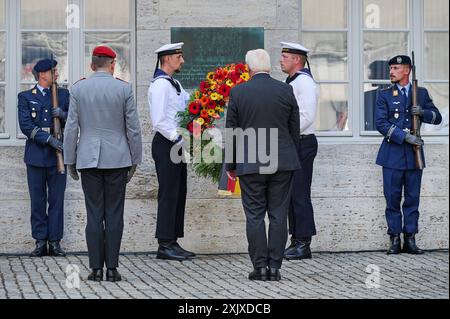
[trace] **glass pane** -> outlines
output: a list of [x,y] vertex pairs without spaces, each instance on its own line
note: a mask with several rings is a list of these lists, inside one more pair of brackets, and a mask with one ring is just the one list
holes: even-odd
[[67,0],[21,0],[21,27],[24,29],[66,29],[66,16]]
[[[343,29],[347,28],[347,0],[335,0],[331,1],[327,0],[303,0],[301,9],[302,17],[302,22],[303,28],[333,29],[338,28]],[[326,7],[326,10],[322,9]]]
[[90,0],[85,2],[85,27],[88,29],[130,29],[130,0],[125,1],[123,0],[96,0],[94,1]]
[[375,118],[375,114],[376,98],[377,100],[379,90],[386,88],[390,86],[390,84],[376,84],[368,83],[364,85],[364,103],[363,105],[364,109],[362,110],[364,113],[364,131],[376,131]]
[[348,116],[348,85],[342,84],[320,84],[320,97],[316,123],[316,127],[318,131],[348,131],[351,129]]
[[0,86],[0,133],[5,133],[5,88],[2,86]]
[[32,74],[32,69],[39,60],[49,58],[53,52],[54,57],[58,62],[59,77],[58,82],[68,82],[68,66],[67,33],[56,33],[26,32],[22,34],[22,62],[21,79],[24,81],[35,81],[34,77]]
[[0,29],[4,29],[5,27],[5,9],[6,11],[5,4],[5,0],[0,0]]
[[0,81],[5,81],[5,72],[6,58],[6,54],[5,50],[6,48],[6,35],[4,32],[0,32]]
[[444,129],[448,130],[449,124],[449,84],[426,83],[425,86],[428,90],[431,97],[435,105],[439,110],[443,118],[441,125],[433,125],[425,124],[421,127],[423,131],[438,131]]
[[114,75],[126,81],[130,81],[131,77],[131,65],[130,67],[131,59],[130,51],[131,41],[130,33],[87,33],[85,36],[86,41],[85,62],[85,76],[92,74],[92,70],[90,68],[91,56],[94,48],[99,45],[108,45],[117,53],[115,74]]
[[424,3],[425,27],[426,28],[441,28],[448,29],[449,23],[449,5],[448,0],[425,0]]
[[390,0],[364,0],[363,13],[363,19],[364,27],[368,29],[378,29],[407,28],[408,9],[407,0],[400,0],[393,2]]
[[310,58],[311,68],[315,78],[318,80],[345,80],[348,78],[347,73],[347,63],[348,59],[347,50],[347,32],[304,32],[302,34],[304,46],[310,49]]
[[449,32],[425,32],[425,76],[427,80],[448,80],[449,78]]
[[408,33],[404,32],[364,32],[364,76],[365,80],[371,79],[370,64],[376,61],[387,61],[394,56],[400,54],[408,54]]

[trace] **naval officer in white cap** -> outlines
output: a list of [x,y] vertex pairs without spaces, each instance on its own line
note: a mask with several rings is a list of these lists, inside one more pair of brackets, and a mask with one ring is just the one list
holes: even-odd
[[282,71],[290,76],[285,81],[292,86],[296,97],[300,112],[300,130],[301,134],[300,143],[298,147],[298,153],[302,168],[294,173],[293,182],[293,188],[289,216],[289,232],[291,235],[291,245],[285,250],[285,258],[291,260],[308,259],[312,257],[310,247],[312,236],[316,235],[313,208],[311,201],[311,185],[312,181],[314,160],[317,154],[318,148],[318,143],[315,134],[315,128],[314,124],[316,115],[318,100],[318,90],[312,74],[308,59],[308,54],[310,50],[299,44],[293,43],[281,42],[282,52],[280,62]]
[[159,245],[157,259],[184,260],[196,255],[184,249],[177,243],[178,238],[184,237],[184,222],[187,187],[187,171],[186,162],[174,163],[171,158],[171,151],[173,147],[178,147],[181,153],[180,146],[186,144],[179,132],[179,121],[177,117],[178,112],[184,111],[190,96],[183,88],[179,81],[173,78],[174,74],[180,72],[184,63],[182,47],[184,43],[166,44],[154,52],[157,54],[157,66],[148,93],[151,120],[155,134],[152,144],[152,155],[155,162],[159,185],[156,235]]

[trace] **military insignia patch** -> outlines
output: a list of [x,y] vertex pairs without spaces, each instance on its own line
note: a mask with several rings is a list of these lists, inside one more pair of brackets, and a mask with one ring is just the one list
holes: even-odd
[[32,119],[36,119],[37,115],[35,108],[33,108],[31,114]]
[[399,93],[398,90],[394,90],[396,91],[393,91],[393,96],[396,97],[400,94]]
[[395,113],[394,116],[395,119],[399,119],[400,115],[399,113]]
[[402,64],[402,58],[400,57],[397,58],[397,63],[400,64]]
[[33,91],[32,89],[32,94],[36,95],[37,94],[37,90],[35,88]]

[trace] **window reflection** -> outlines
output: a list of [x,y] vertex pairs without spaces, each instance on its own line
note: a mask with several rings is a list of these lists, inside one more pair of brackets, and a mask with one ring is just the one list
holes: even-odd
[[85,2],[85,10],[86,14],[85,19],[85,27],[88,29],[129,29],[130,27],[131,5],[130,0],[89,0]]
[[21,0],[21,25],[22,29],[66,29],[66,16],[67,0]]
[[0,85],[0,133],[4,133],[5,131],[5,87]]
[[6,57],[6,51],[5,53],[6,47],[6,35],[4,32],[0,32],[0,82],[3,81],[5,81],[5,75]]
[[316,123],[316,127],[318,131],[348,131],[352,128],[349,127],[348,100],[348,85],[344,84],[319,84],[320,92],[320,97]]
[[53,52],[54,59],[58,61],[59,82],[68,82],[68,63],[67,40],[67,34],[63,33],[26,32],[22,34],[22,72],[21,77],[23,81],[34,81],[34,77],[32,74],[32,70],[37,62],[42,59],[50,58]]
[[130,54],[131,38],[129,33],[87,33],[85,36],[86,41],[85,62],[86,67],[85,70],[85,74],[88,75],[92,74],[92,70],[90,68],[91,56],[94,48],[99,45],[109,45],[117,54],[116,63],[115,76],[120,78],[126,81],[130,81],[131,77],[131,73],[130,62],[131,58]]

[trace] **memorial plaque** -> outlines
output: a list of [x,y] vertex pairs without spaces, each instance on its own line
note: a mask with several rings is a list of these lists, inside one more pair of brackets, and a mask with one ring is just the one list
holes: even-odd
[[246,53],[250,50],[264,48],[264,28],[171,28],[171,43],[184,42],[183,51],[185,63],[181,72],[175,76],[186,89],[190,89],[197,88],[200,82],[205,79],[207,73],[212,71],[219,66],[224,66],[231,63],[244,63]]

